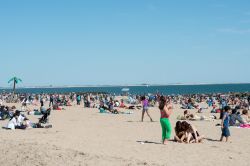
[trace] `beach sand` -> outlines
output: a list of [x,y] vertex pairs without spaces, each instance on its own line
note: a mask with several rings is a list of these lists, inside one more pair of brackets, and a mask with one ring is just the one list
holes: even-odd
[[[105,114],[100,114],[97,109],[87,109],[82,106],[71,106],[62,111],[53,111],[49,121],[53,125],[53,129],[29,129],[24,131],[20,130],[11,131],[0,129],[0,166],[53,166],[58,165],[62,166],[89,165],[97,166],[98,165],[109,166],[146,165],[187,166],[218,166],[225,165],[232,166],[236,165],[241,166],[249,166],[250,144],[250,129],[245,129],[231,128],[231,134],[230,143],[222,143],[218,142],[221,133],[220,128],[215,126],[220,120],[210,121],[198,121],[192,122],[198,129],[199,132],[207,138],[202,144],[180,144],[172,142],[165,146],[161,144],[161,127],[159,121],[159,112],[157,108],[150,109],[150,112],[156,122],[151,123],[146,116],[144,123],[139,122],[141,115],[141,110],[135,110],[133,114],[121,114],[117,115]],[[171,116],[172,128],[174,128],[177,116],[183,114],[183,110],[179,109],[175,105],[174,114]],[[38,116],[30,115],[29,117],[33,122],[37,122]],[[0,121],[1,126],[6,125],[7,121]],[[19,109],[21,104],[15,104]],[[28,106],[33,109],[39,107]],[[190,111],[195,113],[195,110]],[[14,104],[7,104],[12,106]],[[174,136],[174,130],[172,136]]]

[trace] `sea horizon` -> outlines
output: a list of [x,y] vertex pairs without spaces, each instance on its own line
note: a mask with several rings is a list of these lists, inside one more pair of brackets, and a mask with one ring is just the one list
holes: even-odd
[[[55,86],[51,85],[37,86],[19,86],[15,88],[17,89],[27,89],[52,88],[91,88],[110,87],[125,87],[123,88],[130,87],[136,87],[159,86],[185,86],[202,85],[237,85],[246,84],[250,84],[250,82],[245,82],[247,83],[178,83],[160,84],[145,84],[147,83],[139,84],[120,84],[108,85],[110,84],[104,85],[69,85]],[[11,89],[14,88],[10,86],[6,87],[2,86],[4,87],[0,87],[0,89]]]
[[[170,95],[175,94],[173,95],[184,94],[201,94],[224,93],[232,93],[230,92],[237,93],[246,93],[250,92],[250,83],[234,83],[220,84],[174,84],[162,85],[150,84],[128,85],[115,85],[83,86],[59,86],[55,87],[51,86],[35,87],[20,87],[16,88],[16,93],[27,93],[31,94],[31,93],[35,94],[44,93],[61,93],[59,94],[68,93],[106,93],[120,95],[124,93],[124,91],[129,92],[129,94],[151,94],[160,93],[166,95]],[[2,88],[1,91],[4,92],[12,92],[12,87]]]

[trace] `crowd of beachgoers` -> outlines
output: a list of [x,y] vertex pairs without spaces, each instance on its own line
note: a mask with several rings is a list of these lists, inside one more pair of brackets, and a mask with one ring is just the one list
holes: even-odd
[[[162,129],[162,143],[166,144],[171,138],[173,128],[175,132],[174,141],[182,143],[200,143],[204,138],[192,123],[192,121],[220,120],[221,122],[216,125],[221,126],[221,142],[225,136],[227,142],[230,136],[231,136],[229,128],[231,126],[236,126],[244,128],[250,128],[250,118],[249,114],[250,104],[250,95],[245,93],[217,94],[213,94],[207,95],[203,94],[187,95],[165,96],[160,94],[134,95],[119,96],[108,94],[98,94],[86,93],[78,94],[74,93],[68,94],[22,94],[2,93],[0,96],[0,119],[6,121],[6,126],[3,126],[3,129],[11,130],[20,129],[24,130],[31,128],[50,128],[53,126],[49,122],[49,117],[52,110],[62,110],[67,109],[67,107],[80,105],[86,108],[94,108],[99,110],[99,113],[114,114],[133,114],[133,111],[142,111],[141,122],[144,122],[144,115],[148,116],[153,123],[154,121],[150,115],[150,107],[159,107],[160,121]],[[174,129],[172,125],[169,120],[175,107],[179,107],[183,110],[178,117]],[[12,98],[17,103],[21,103],[21,107],[17,108],[14,106],[7,106],[6,103],[10,104]],[[27,116],[39,116],[37,122],[31,122]],[[198,115],[204,112],[210,112],[210,116]],[[37,109],[31,110],[28,105],[34,105]],[[190,113],[190,110],[196,110],[196,113]]]

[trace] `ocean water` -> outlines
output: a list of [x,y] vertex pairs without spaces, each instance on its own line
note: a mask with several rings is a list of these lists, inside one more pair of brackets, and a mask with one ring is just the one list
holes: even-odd
[[[74,93],[81,92],[104,92],[118,95],[123,93],[122,92],[123,87],[124,88],[128,88],[130,89],[129,93],[132,94],[139,94],[156,93],[158,92],[165,95],[180,94],[193,94],[214,93],[218,93],[239,92],[250,92],[250,84],[215,84],[213,85],[178,85],[156,86],[132,86],[126,87],[126,86],[104,87],[82,87],[60,88],[27,88],[17,89],[18,94],[19,93],[37,93],[35,94],[42,93],[65,93],[76,92]],[[11,92],[11,89],[0,89],[0,92],[6,91],[7,92]]]

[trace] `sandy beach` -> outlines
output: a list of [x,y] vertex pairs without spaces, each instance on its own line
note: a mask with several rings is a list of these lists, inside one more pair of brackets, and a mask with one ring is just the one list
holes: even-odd
[[250,0],[179,0],[71,0],[0,0],[0,58],[1,62],[0,81],[0,166],[250,166],[250,79],[247,75],[250,71],[249,65],[250,59]]
[[[179,144],[174,142],[170,142],[165,146],[161,144],[161,127],[159,121],[159,111],[157,107],[150,109],[150,113],[156,122],[151,123],[147,117],[143,123],[139,121],[141,116],[141,110],[136,110],[131,114],[121,114],[117,115],[111,114],[100,114],[98,109],[90,108],[83,108],[83,106],[75,106],[69,107],[65,107],[66,110],[59,111],[53,110],[50,118],[50,122],[54,127],[50,129],[39,129],[17,130],[13,131],[0,129],[1,140],[0,138],[0,153],[2,154],[0,160],[2,166],[11,166],[9,165],[26,166],[35,165],[39,166],[44,165],[48,166],[61,165],[117,165],[151,165],[200,166],[223,165],[226,163],[230,166],[236,165],[245,166],[249,166],[249,158],[250,150],[249,145],[250,129],[231,128],[232,137],[230,139],[230,143],[224,143],[218,142],[221,133],[220,128],[215,126],[221,120],[207,121],[198,121],[192,122],[206,139],[200,144]],[[179,105],[174,105],[174,114],[170,117],[173,128],[177,120],[177,116],[183,114],[183,110],[179,109]],[[27,115],[30,120],[36,122],[39,116]],[[14,105],[20,109],[21,104],[7,104],[11,106]],[[1,126],[6,125],[7,121],[0,121]],[[28,107],[33,109],[38,107],[32,106]],[[194,113],[198,110],[190,110]],[[175,135],[173,131],[172,137]],[[208,113],[203,114],[208,116]]]

